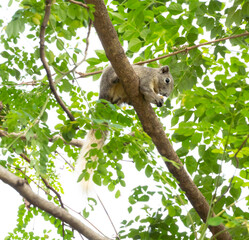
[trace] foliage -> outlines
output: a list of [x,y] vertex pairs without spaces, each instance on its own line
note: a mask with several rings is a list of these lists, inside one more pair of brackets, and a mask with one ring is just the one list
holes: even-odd
[[[122,221],[120,238],[139,239],[196,239],[197,236],[207,240],[206,226],[189,206],[187,201],[174,179],[161,164],[150,138],[144,133],[133,108],[120,108],[109,103],[103,104],[96,100],[98,93],[83,89],[77,82],[92,81],[88,79],[78,80],[74,67],[85,57],[86,72],[92,72],[103,69],[109,62],[103,49],[95,49],[95,56],[85,56],[86,51],[89,20],[93,18],[93,6],[89,11],[84,7],[62,0],[53,1],[50,19],[46,31],[46,57],[51,69],[58,92],[77,121],[71,123],[65,113],[51,94],[46,74],[40,61],[39,44],[40,28],[44,14],[45,1],[27,0],[16,1],[10,0],[8,8],[17,8],[11,20],[0,19],[1,34],[0,73],[1,82],[0,101],[4,105],[0,109],[0,130],[5,130],[9,136],[1,137],[0,145],[4,156],[1,160],[0,164],[19,176],[28,179],[29,183],[38,182],[40,177],[48,180],[50,185],[59,193],[63,193],[63,189],[59,181],[55,158],[57,153],[64,150],[73,165],[77,158],[78,148],[64,143],[62,139],[50,140],[59,133],[68,143],[73,139],[83,139],[87,131],[92,128],[97,129],[96,137],[100,137],[102,131],[108,129],[110,133],[106,144],[101,150],[91,149],[91,155],[97,155],[99,162],[88,162],[87,168],[94,169],[93,181],[100,186],[104,185],[117,199],[121,194],[128,174],[123,169],[122,160],[128,158],[134,161],[135,168],[149,178],[155,188],[151,188],[147,185],[135,187],[128,200],[130,204],[128,211],[132,219]],[[209,224],[214,226],[222,223],[229,229],[234,239],[248,239],[249,215],[245,210],[249,203],[248,189],[249,183],[249,148],[248,144],[249,120],[249,95],[248,64],[249,60],[248,37],[240,37],[197,48],[147,64],[150,68],[168,64],[175,81],[174,91],[163,107],[155,110],[161,120],[178,155],[193,178],[195,183],[212,206],[218,217],[207,220]],[[128,57],[135,63],[159,57],[200,43],[231,36],[249,31],[249,0],[221,1],[215,0],[203,1],[161,0],[155,1],[117,0],[106,2],[110,17]],[[27,224],[38,212],[58,229],[59,235],[63,235],[61,222],[32,207],[30,212],[25,210],[23,204],[18,211],[18,225],[6,239],[47,239],[47,231],[42,238],[24,230]],[[71,230],[65,230],[63,239],[69,239],[72,235]],[[24,152],[30,160],[29,164],[20,156]],[[47,195],[48,199],[59,205],[58,201]],[[101,74],[95,74],[92,80],[97,80]],[[86,171],[81,177],[88,178]],[[84,211],[84,216],[88,216],[88,212]]]

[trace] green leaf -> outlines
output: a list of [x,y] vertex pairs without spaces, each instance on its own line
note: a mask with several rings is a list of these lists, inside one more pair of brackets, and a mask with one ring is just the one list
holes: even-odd
[[175,126],[178,122],[179,121],[179,117],[173,116],[171,120],[171,127]]
[[133,205],[134,204],[137,202],[134,197],[130,196],[129,199],[129,203]]
[[128,212],[131,213],[132,211],[132,207],[131,206],[128,208]]
[[178,45],[182,45],[188,40],[184,37],[177,37],[175,40],[175,44]]
[[95,58],[89,58],[86,60],[88,64],[89,63],[91,65],[96,65],[102,62],[100,61],[102,60]]
[[188,171],[191,175],[197,170],[197,166],[198,166],[197,162],[193,156],[187,156],[186,159],[186,166]]
[[108,172],[105,166],[101,164],[99,164],[97,169],[100,174],[105,176],[105,174],[106,176]]
[[223,223],[223,219],[220,217],[211,217],[213,218],[209,218],[207,223],[212,226],[217,226]]
[[67,10],[67,13],[68,17],[69,17],[74,20],[76,16],[75,6],[72,4],[70,4]]
[[135,23],[137,27],[139,27],[143,25],[144,25],[144,9],[143,7],[141,8],[136,11],[136,15],[134,16],[135,18]]
[[169,29],[173,27],[178,26],[177,20],[173,19],[174,18],[168,18],[170,19],[166,19],[163,23],[164,24],[162,24],[165,29]]
[[193,43],[197,40],[198,36],[197,34],[193,33],[191,33],[191,32],[187,34],[186,37],[186,38],[189,43]]
[[148,178],[152,175],[153,171],[152,167],[149,165],[147,165],[145,170],[145,174]]
[[120,190],[117,190],[115,194],[115,197],[116,199],[120,197],[121,193],[120,194]]
[[211,0],[208,7],[208,12],[211,14],[215,14],[216,11],[220,11],[222,8],[222,3],[219,1],[215,0]]
[[57,38],[56,45],[58,49],[58,50],[62,51],[64,48],[64,42],[62,40],[58,39]]
[[63,83],[61,87],[62,90],[66,92],[70,92],[71,91],[73,86],[72,85],[68,80],[63,79],[62,81]]
[[94,173],[93,177],[93,181],[96,185],[101,186],[101,178],[99,174],[95,173]]
[[183,147],[182,147],[180,148],[176,151],[176,152],[178,156],[178,157],[182,157],[188,154],[189,150]]
[[108,190],[110,191],[114,191],[115,187],[115,185],[111,182],[108,186]]
[[96,140],[97,139],[101,139],[102,137],[102,132],[99,130],[98,129],[95,133]]
[[84,218],[88,218],[90,213],[85,209],[84,208],[83,213]]
[[202,134],[197,132],[195,132],[192,137],[191,139],[191,143],[195,145],[196,145],[200,142],[202,138]]
[[142,41],[137,38],[134,38],[133,40],[132,38],[128,45],[128,49],[133,52],[137,52],[141,49],[142,45]]
[[127,8],[132,9],[137,9],[140,5],[139,1],[135,0],[131,1],[128,1],[127,4]]
[[12,5],[13,1],[14,0],[9,0],[8,4],[8,8],[9,7]]
[[174,207],[172,206],[167,206],[167,208],[169,216],[174,217],[176,215],[176,211]]
[[148,195],[144,195],[137,200],[140,202],[145,202],[149,201],[150,197]]
[[167,9],[168,9],[169,12],[173,15],[177,15],[183,12],[183,10],[181,4],[176,3],[172,2]]
[[230,194],[235,198],[233,199],[237,199],[235,200],[239,199],[239,198],[241,194],[241,188],[236,188],[232,187],[230,190]]
[[136,158],[135,161],[135,165],[138,171],[141,171],[145,165],[144,161],[140,158]]
[[242,14],[243,18],[246,18],[244,19],[249,18],[249,2],[244,2],[243,6],[242,7]]
[[46,56],[50,64],[52,64],[54,61],[55,56],[53,52],[54,51],[48,51],[50,52],[46,52]]
[[98,56],[101,61],[107,62],[109,60],[107,58],[104,50],[95,50],[96,55]]
[[239,26],[242,20],[242,13],[241,9],[238,9],[233,16],[235,18],[233,20],[237,26]]
[[122,14],[113,12],[110,12],[110,14],[114,20],[118,23],[123,23],[124,22],[124,18]]

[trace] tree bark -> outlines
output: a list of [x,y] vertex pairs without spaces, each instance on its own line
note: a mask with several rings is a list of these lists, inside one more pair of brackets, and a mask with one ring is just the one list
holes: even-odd
[[90,240],[111,240],[108,238],[100,235],[95,232],[91,229],[85,225],[78,219],[73,216],[64,209],[59,207],[48,201],[42,198],[38,195],[33,192],[31,188],[28,184],[24,179],[18,177],[10,172],[0,165],[0,179],[4,182],[12,187],[22,196],[30,203],[39,208],[43,210],[64,222],[68,223],[72,228],[76,230],[80,233],[82,234]]
[[[103,0],[85,0],[86,3],[95,5],[94,20],[94,26],[103,46],[107,57],[111,63],[116,73],[121,80],[125,90],[130,98],[136,112],[142,124],[144,130],[152,139],[160,154],[168,159],[176,162],[180,167],[178,168],[168,161],[164,161],[169,170],[177,180],[180,187],[185,193],[194,208],[204,222],[206,222],[210,207],[207,201],[192,180],[182,165],[180,160],[169,141],[158,118],[149,103],[145,102],[142,96],[139,92],[139,79],[136,75],[126,56],[120,43],[116,32],[109,17],[106,7]],[[224,225],[220,225],[218,226],[208,226],[214,236],[215,235],[223,230],[216,238],[222,240],[232,239],[229,233],[225,229]]]

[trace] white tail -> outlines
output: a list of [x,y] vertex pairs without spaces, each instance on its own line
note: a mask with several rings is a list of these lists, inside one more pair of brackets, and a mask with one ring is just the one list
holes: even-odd
[[[94,148],[101,149],[104,144],[107,133],[108,132],[102,132],[102,137],[99,139],[96,138],[95,134],[96,130],[92,129],[87,133],[87,134],[79,155],[76,164],[75,169],[78,176],[80,175],[85,168],[87,163],[87,161],[86,159],[91,149]],[[92,189],[93,181],[92,183],[92,178],[93,170],[89,169],[88,171],[90,175],[90,176],[89,180],[85,181],[84,178],[80,183],[82,186],[83,190],[86,194],[88,192]],[[92,156],[91,159],[93,161],[97,161],[97,156]],[[98,145],[94,147],[92,147],[92,146],[94,143]]]

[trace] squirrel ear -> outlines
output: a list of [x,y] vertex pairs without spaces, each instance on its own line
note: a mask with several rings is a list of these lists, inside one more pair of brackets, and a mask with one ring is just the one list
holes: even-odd
[[168,73],[169,71],[169,67],[167,66],[162,66],[164,67],[160,67],[162,68],[160,69],[162,73]]

